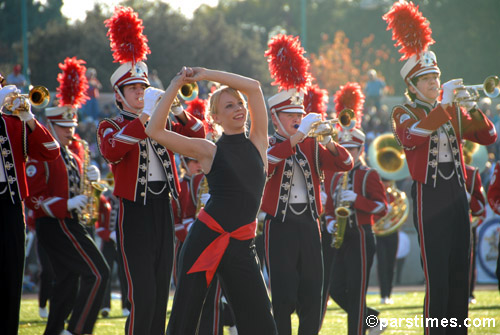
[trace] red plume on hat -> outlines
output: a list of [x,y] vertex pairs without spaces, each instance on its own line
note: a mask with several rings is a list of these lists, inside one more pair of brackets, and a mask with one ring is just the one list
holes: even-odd
[[392,39],[396,41],[395,46],[401,48],[398,50],[402,55],[400,60],[404,60],[409,58],[414,55],[419,58],[421,53],[427,50],[428,46],[436,42],[431,38],[432,31],[427,20],[413,3],[402,0],[394,3],[392,7],[383,17],[387,24],[387,30],[392,29]]
[[138,14],[130,7],[117,6],[111,18],[104,21],[105,25],[108,29],[107,35],[110,40],[110,44],[113,54],[114,61],[123,64],[129,62],[133,64],[146,59],[146,55],[151,53],[147,43],[148,42],[147,38],[143,33],[143,21],[138,18]]
[[203,121],[205,120],[205,113],[207,109],[207,100],[198,98],[195,98],[194,100],[187,102],[187,106],[186,111],[200,120]]
[[304,99],[303,103],[305,112],[308,113],[317,113],[321,114],[324,119],[327,109],[328,99],[329,101],[328,92],[326,89],[321,89],[318,85],[314,84],[307,87],[304,95]]
[[290,35],[279,34],[271,39],[268,44],[268,48],[264,55],[268,57],[269,69],[271,76],[274,80],[273,85],[278,85],[280,90],[288,90],[294,88],[298,91],[306,88],[311,82],[311,76],[309,72],[310,64],[309,60],[304,55],[305,52],[300,43],[299,37],[294,37]]
[[71,58],[67,57],[64,61],[64,63],[59,63],[59,68],[63,71],[57,75],[57,81],[59,82],[59,86],[57,89],[58,94],[56,96],[59,100],[59,106],[71,106],[75,108],[80,108],[89,98],[87,94],[87,90],[89,86],[86,74],[87,69],[83,64],[87,63],[83,60],[80,60],[75,57]]
[[341,111],[347,108],[353,110],[354,114],[354,119],[356,123],[356,127],[359,128],[361,125],[361,121],[363,112],[365,97],[362,90],[360,85],[356,82],[348,82],[337,91],[334,96],[335,109],[338,115]]

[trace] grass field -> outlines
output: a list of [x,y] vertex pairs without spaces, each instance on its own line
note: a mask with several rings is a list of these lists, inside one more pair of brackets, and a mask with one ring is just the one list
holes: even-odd
[[[368,305],[381,311],[379,317],[389,319],[393,324],[387,328],[383,335],[400,334],[423,334],[423,329],[417,326],[407,327],[407,320],[401,320],[401,326],[394,324],[396,318],[421,319],[423,299],[423,294],[422,290],[407,292],[402,288],[398,288],[393,297],[394,305],[380,305],[380,298],[377,292],[369,290],[368,299]],[[489,326],[469,327],[469,334],[500,334],[500,295],[493,285],[486,289],[478,286],[475,292],[477,303],[470,306],[469,317],[475,323],[481,322],[473,319],[491,319]],[[23,299],[21,308],[20,335],[39,335],[43,333],[46,321],[38,316],[38,309],[36,296],[30,296]],[[113,300],[110,317],[105,319],[99,318],[94,329],[94,335],[108,335],[123,334],[125,318],[121,316],[121,309],[119,300]],[[320,335],[334,335],[347,333],[347,315],[333,302],[328,308],[323,326]],[[297,334],[297,318],[294,314],[293,323],[294,329],[293,334]]]

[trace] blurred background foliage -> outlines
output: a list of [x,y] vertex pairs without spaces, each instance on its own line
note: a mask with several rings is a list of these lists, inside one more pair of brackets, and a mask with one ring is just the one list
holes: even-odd
[[[152,53],[147,61],[150,70],[157,69],[160,78],[166,85],[182,65],[201,66],[235,72],[261,80],[265,93],[270,94],[276,91],[271,82],[264,53],[269,38],[277,33],[301,35],[303,13],[306,18],[306,50],[312,66],[311,70],[321,88],[327,89],[331,95],[343,84],[349,81],[365,82],[367,69],[375,68],[388,84],[390,93],[401,95],[404,91],[404,84],[399,75],[402,64],[382,16],[394,2],[386,0],[220,0],[216,7],[202,6],[188,19],[173,9],[166,3],[128,0],[121,3],[135,9],[143,20]],[[466,84],[479,84],[490,74],[500,75],[500,0],[415,0],[424,16],[430,21],[436,43],[431,47],[437,54],[443,82],[461,76]],[[30,81],[34,84],[43,84],[53,91],[57,86],[58,64],[66,57],[77,57],[85,60],[88,67],[96,67],[104,91],[112,91],[108,79],[117,66],[113,61],[103,21],[111,15],[112,8],[99,4],[89,11],[85,20],[70,24],[61,13],[62,0],[47,0],[42,4],[35,0],[26,0],[28,9],[29,51]],[[0,73],[10,74],[13,64],[22,63],[21,20],[21,0],[0,0]]]

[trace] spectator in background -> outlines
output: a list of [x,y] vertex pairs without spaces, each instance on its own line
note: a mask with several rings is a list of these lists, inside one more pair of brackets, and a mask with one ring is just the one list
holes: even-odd
[[98,120],[100,117],[100,111],[98,102],[99,94],[99,90],[102,89],[102,85],[97,77],[97,72],[95,68],[88,68],[86,72],[86,76],[88,81],[88,87],[87,94],[90,99],[86,101],[86,103],[82,106],[81,111],[83,117],[80,119],[84,120],[90,117],[94,120]]
[[[384,89],[386,85],[384,81],[377,77],[377,73],[374,69],[370,69],[367,73],[368,77],[368,81],[366,83],[364,92],[365,94],[365,111],[371,115],[380,113],[381,108],[381,98],[383,94]],[[375,110],[372,109],[375,108]]]
[[21,73],[22,67],[20,64],[16,64],[13,68],[13,72],[8,75],[7,78],[7,85],[14,85],[19,89],[23,91],[23,88],[27,85],[27,81],[24,75]]
[[164,87],[162,82],[158,75],[158,73],[156,69],[153,69],[151,74],[149,76],[150,85],[153,87],[163,90],[164,90]]

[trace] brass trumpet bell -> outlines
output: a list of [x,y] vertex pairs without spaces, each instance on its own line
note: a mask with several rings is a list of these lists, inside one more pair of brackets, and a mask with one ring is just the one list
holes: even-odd
[[392,133],[386,133],[379,136],[373,140],[368,149],[368,158],[370,166],[376,169],[381,177],[388,180],[401,180],[406,178],[410,175],[403,149],[397,142]]
[[198,84],[196,82],[192,83],[183,85],[179,91],[179,96],[185,101],[190,101],[194,100],[198,96],[199,90]]
[[466,85],[463,89],[467,90],[470,96],[461,98],[462,97],[455,97],[454,101],[457,103],[467,102],[478,101],[480,97],[478,90],[483,90],[486,96],[491,98],[495,98],[500,95],[500,81],[498,76],[491,75],[487,77],[482,84],[476,85]]
[[29,99],[32,105],[38,107],[38,108],[42,108],[46,107],[49,103],[50,99],[50,93],[46,87],[39,85],[37,85],[32,88],[29,93]]

